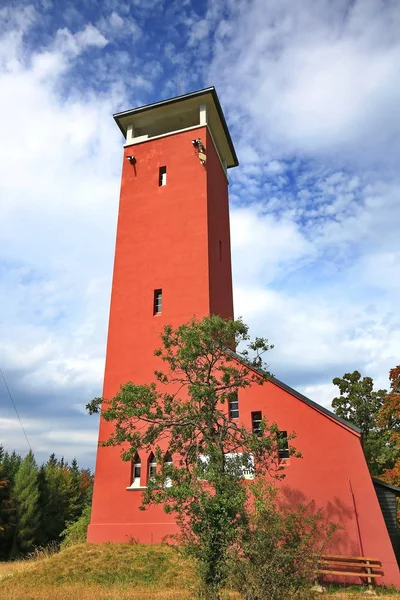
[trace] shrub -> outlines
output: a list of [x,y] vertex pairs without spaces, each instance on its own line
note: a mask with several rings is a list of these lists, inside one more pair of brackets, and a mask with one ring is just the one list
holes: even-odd
[[62,548],[86,542],[87,531],[89,523],[90,523],[91,507],[87,505],[84,509],[81,515],[78,520],[72,522],[72,521],[67,522],[66,527],[61,533],[61,536],[64,538],[61,544]]
[[322,553],[325,545],[337,527],[325,523],[322,513],[314,510],[313,503],[297,505],[295,509],[289,506],[283,506],[279,501],[279,490],[264,482],[257,482],[251,488],[252,501],[248,511],[249,520],[238,542],[231,550],[230,568],[232,586],[247,600],[284,600],[313,598],[310,588],[319,557]]

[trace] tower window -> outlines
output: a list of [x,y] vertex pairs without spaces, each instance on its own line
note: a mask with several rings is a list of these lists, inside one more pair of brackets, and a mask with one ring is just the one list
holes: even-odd
[[288,438],[287,431],[280,431],[277,433],[278,445],[278,454],[280,459],[284,459],[289,458],[290,454],[289,449]]
[[154,291],[154,296],[153,313],[154,315],[159,314],[161,314],[162,310],[162,289],[158,289]]
[[166,166],[163,166],[159,168],[159,186],[165,186],[167,182],[167,170]]
[[240,416],[239,415],[238,395],[236,391],[229,400],[229,415],[231,419],[237,418]]
[[219,260],[222,261],[222,242],[223,241],[219,240]]
[[252,427],[252,431],[259,436],[261,435],[262,411],[256,411],[258,412],[253,412],[251,413]]

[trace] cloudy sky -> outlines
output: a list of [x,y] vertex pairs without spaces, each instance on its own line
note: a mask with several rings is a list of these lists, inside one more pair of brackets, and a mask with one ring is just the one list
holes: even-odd
[[[254,334],[267,336],[276,345],[268,360],[273,374],[327,407],[335,394],[331,379],[355,368],[374,378],[378,387],[388,387],[388,369],[400,363],[400,166],[400,3],[396,0],[199,0],[35,0],[0,1],[0,364],[36,455],[43,460],[51,451],[70,459],[76,455],[83,466],[93,466],[97,436],[97,420],[84,412],[86,402],[101,392],[120,178],[122,138],[111,116],[115,112],[176,95],[214,84],[220,97],[241,164],[230,175],[230,187],[235,313],[249,323]],[[0,379],[0,439],[8,449],[27,450],[27,445],[4,385]]]

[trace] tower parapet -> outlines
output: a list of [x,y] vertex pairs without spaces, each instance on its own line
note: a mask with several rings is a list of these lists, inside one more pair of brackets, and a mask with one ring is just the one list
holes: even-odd
[[207,127],[224,170],[239,165],[238,160],[219,100],[214,87],[210,87],[205,89],[118,113],[113,116],[125,139],[125,147],[127,147],[167,136],[197,129],[201,127]]

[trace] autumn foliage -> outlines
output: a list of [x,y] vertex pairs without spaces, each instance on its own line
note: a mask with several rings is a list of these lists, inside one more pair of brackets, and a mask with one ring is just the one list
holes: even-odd
[[[378,418],[378,423],[380,427],[386,427],[390,432],[391,443],[395,443],[400,452],[400,364],[394,368],[390,370],[389,376],[390,384],[390,391],[386,396],[380,411]],[[389,483],[396,485],[400,485],[400,458],[398,458],[392,468],[387,470],[383,473],[382,478]]]

